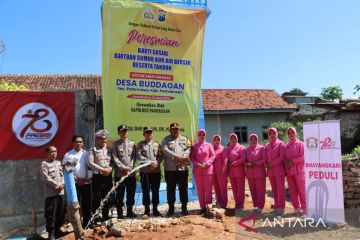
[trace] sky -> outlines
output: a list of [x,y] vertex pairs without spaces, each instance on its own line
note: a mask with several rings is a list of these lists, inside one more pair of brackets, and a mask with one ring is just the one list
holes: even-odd
[[[319,95],[322,88],[330,86],[341,86],[344,91],[344,97],[354,97],[354,86],[360,83],[360,1],[355,0],[208,0],[208,7],[211,11],[206,24],[202,74],[202,88],[235,88],[258,89],[274,89],[280,94],[293,88],[300,88],[311,95]],[[100,0],[61,0],[56,1],[42,0],[0,0],[0,38],[5,42],[6,50],[0,56],[0,74],[101,74],[101,31]]]

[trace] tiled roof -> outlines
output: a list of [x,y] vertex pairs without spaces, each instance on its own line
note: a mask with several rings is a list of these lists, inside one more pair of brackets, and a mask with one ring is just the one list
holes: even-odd
[[101,95],[101,75],[26,75],[4,74],[0,74],[0,80],[4,80],[9,83],[13,83],[25,85],[29,90],[40,91],[49,90],[53,91],[60,90],[64,91],[68,90],[85,89],[95,89],[96,93],[96,97]]
[[203,102],[203,106],[205,111],[219,111],[230,110],[234,111],[249,110],[295,110],[296,106],[288,103],[277,93],[273,90],[263,89],[203,89],[202,92]]
[[[282,97],[273,90],[259,89],[202,89],[204,111],[231,110],[237,111],[242,110],[275,110],[279,109],[296,110],[295,106],[284,101]],[[4,80],[9,83],[13,83],[25,85],[30,90],[40,91],[49,90],[53,91],[60,90],[95,89],[97,96],[101,96],[101,75],[26,75],[4,74],[0,74],[0,80]]]

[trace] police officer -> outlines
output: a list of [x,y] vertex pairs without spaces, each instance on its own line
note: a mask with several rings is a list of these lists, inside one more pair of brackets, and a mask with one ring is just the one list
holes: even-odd
[[144,215],[150,215],[150,194],[149,192],[151,188],[152,194],[153,214],[155,217],[163,215],[157,209],[159,202],[159,191],[161,179],[160,167],[163,157],[159,143],[153,140],[153,130],[149,127],[143,127],[143,134],[145,140],[138,143],[137,150],[137,159],[141,164],[149,162],[153,163],[149,166],[140,170],[141,182],[142,189],[143,195],[143,204],[145,208]]
[[46,149],[47,156],[47,160],[43,161],[41,167],[41,178],[44,183],[45,201],[45,209],[46,229],[51,240],[62,236],[63,235],[60,229],[64,223],[64,219],[66,211],[66,201],[64,195],[64,185],[63,170],[62,165],[60,161],[56,160],[57,156],[57,150],[55,146],[48,146]]
[[[92,186],[92,197],[93,195],[92,210],[94,214],[100,205],[101,199],[103,199],[111,189],[113,185],[112,180],[112,173],[114,166],[122,167],[119,161],[114,155],[112,149],[107,146],[107,141],[108,131],[104,130],[101,130],[95,133],[95,147],[89,150],[89,155],[88,159],[87,164],[93,171]],[[102,220],[105,221],[109,219],[109,200],[105,205],[102,210]]]
[[[120,139],[114,142],[114,150],[116,157],[121,161],[121,166],[115,168],[115,180],[116,182],[120,180],[122,176],[127,175],[134,168],[136,156],[136,146],[134,142],[128,139],[128,127],[125,125],[119,125],[118,128],[118,132]],[[133,211],[133,205],[135,204],[135,200],[136,182],[135,173],[133,173],[124,180],[116,190],[116,198],[115,203],[117,210],[118,218],[121,219],[123,218],[123,212],[125,189],[126,191],[126,195],[127,217],[131,218],[138,217]]]
[[164,156],[165,180],[167,184],[167,197],[169,208],[167,215],[170,216],[174,215],[174,207],[175,201],[176,185],[178,185],[180,196],[180,200],[182,204],[182,214],[187,216],[188,212],[187,210],[188,194],[188,171],[189,159],[191,144],[187,137],[180,135],[178,123],[172,123],[170,126],[170,135],[164,138],[162,145],[162,149]]

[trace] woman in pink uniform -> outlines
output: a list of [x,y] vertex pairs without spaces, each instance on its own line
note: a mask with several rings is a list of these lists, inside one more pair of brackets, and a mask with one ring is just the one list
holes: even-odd
[[276,128],[269,128],[268,131],[269,143],[267,143],[266,148],[267,163],[265,165],[267,169],[267,174],[269,177],[271,185],[274,198],[274,206],[275,212],[281,214],[284,212],[285,204],[285,170],[284,163],[285,145],[282,141],[278,139],[278,133]]
[[304,158],[304,143],[297,138],[297,133],[296,129],[291,127],[287,131],[287,135],[290,142],[285,146],[285,166],[287,174],[287,179],[291,197],[292,203],[297,212],[305,211],[306,207],[305,179]]
[[245,154],[245,150],[244,146],[240,145],[238,142],[238,136],[234,133],[229,134],[229,145],[224,151],[224,163],[227,164],[229,171],[229,175],[233,193],[235,201],[236,206],[235,207],[239,209],[243,209],[245,200],[245,170],[244,163],[246,159]]
[[213,146],[215,153],[215,159],[213,163],[214,173],[213,178],[214,187],[216,195],[217,202],[220,206],[221,207],[225,209],[227,206],[228,201],[227,190],[228,177],[227,168],[227,164],[225,164],[223,154],[224,148],[221,144],[221,138],[219,135],[215,135],[214,137],[213,135]]
[[212,204],[213,168],[213,162],[215,158],[215,153],[213,147],[210,143],[206,142],[205,139],[206,134],[205,130],[202,129],[198,131],[198,141],[193,147],[190,155],[190,159],[193,164],[193,174],[195,179],[199,201],[200,207],[201,209],[200,214],[205,213],[207,204]]
[[246,174],[248,181],[253,203],[254,209],[261,211],[264,207],[265,201],[266,179],[266,173],[265,169],[266,157],[265,147],[259,144],[258,143],[258,137],[256,134],[250,134],[249,139],[250,146],[245,150],[246,156],[246,160],[245,164],[246,168]]

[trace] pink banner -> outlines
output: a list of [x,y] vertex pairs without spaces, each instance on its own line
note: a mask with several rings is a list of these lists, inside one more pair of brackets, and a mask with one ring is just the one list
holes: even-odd
[[340,121],[336,120],[334,121],[308,122],[303,124],[305,149],[305,163],[306,185],[307,211],[307,216],[317,219],[320,218],[326,222],[335,223],[345,223],[344,214],[343,181],[342,175],[340,127]]

